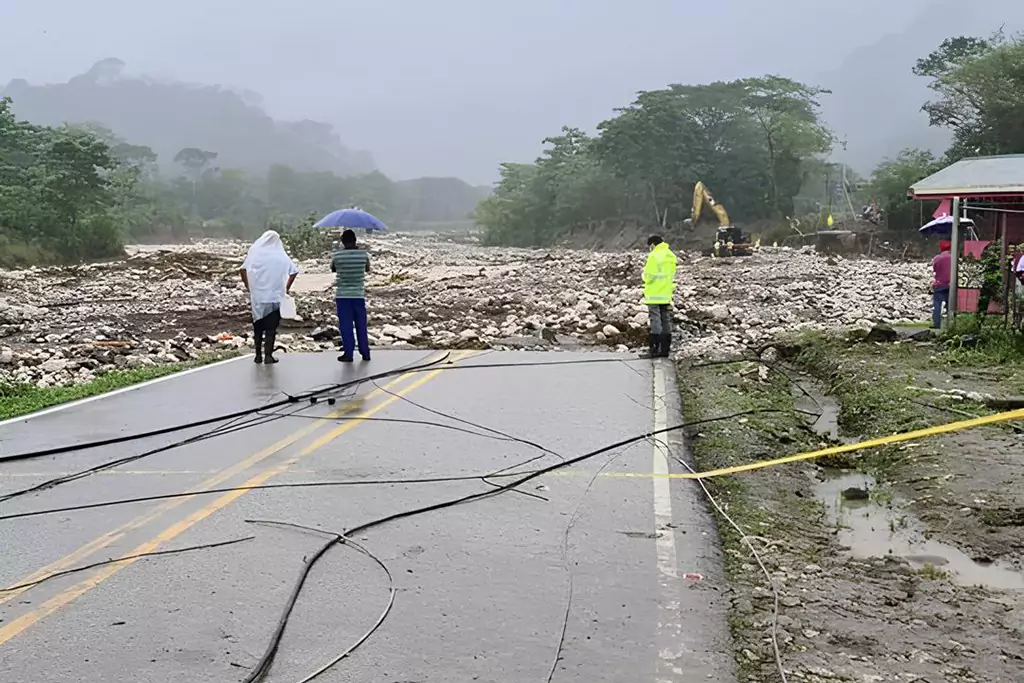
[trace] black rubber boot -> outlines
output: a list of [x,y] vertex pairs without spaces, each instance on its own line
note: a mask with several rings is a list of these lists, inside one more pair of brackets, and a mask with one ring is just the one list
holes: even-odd
[[648,343],[649,347],[647,351],[639,354],[639,357],[644,359],[653,358],[657,358],[660,348],[660,339],[658,335],[649,334],[648,339]]
[[263,361],[263,353],[264,333],[262,329],[254,330],[254,339],[255,355],[254,362],[260,365]]
[[663,358],[667,358],[670,356],[671,346],[671,334],[664,334],[659,336],[659,348],[658,357]]
[[276,330],[267,331],[265,336],[264,353],[264,364],[273,364],[279,362],[273,355],[274,349],[274,345],[276,341]]

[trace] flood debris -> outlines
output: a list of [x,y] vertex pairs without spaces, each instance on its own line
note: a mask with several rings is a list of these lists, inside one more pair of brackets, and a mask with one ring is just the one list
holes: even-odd
[[[587,251],[556,248],[544,250],[482,247],[471,241],[430,234],[395,234],[366,240],[375,265],[367,286],[372,346],[443,348],[528,348],[541,351],[595,345],[629,354],[645,343],[647,320],[640,277],[643,251]],[[247,298],[237,272],[249,244],[241,242],[206,240],[191,245],[130,246],[124,259],[71,267],[36,268],[0,273],[0,378],[47,386],[81,383],[113,368],[123,354],[128,366],[186,360],[223,348],[250,348]],[[726,358],[768,342],[785,331],[917,320],[927,315],[927,265],[835,257],[831,263],[811,249],[765,248],[754,256],[730,262],[681,252],[674,313],[677,327],[675,354],[690,358]],[[331,350],[337,347],[332,278],[326,253],[322,259],[301,260],[295,295],[301,321],[285,321],[277,342],[291,352]],[[96,357],[93,346],[97,340],[129,343],[125,353]]]

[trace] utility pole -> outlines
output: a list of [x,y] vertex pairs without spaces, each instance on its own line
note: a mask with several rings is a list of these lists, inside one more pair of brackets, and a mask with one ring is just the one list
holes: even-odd
[[951,234],[950,282],[948,308],[947,328],[952,326],[957,312],[958,294],[958,264],[960,252],[960,212],[961,199],[957,195],[952,202],[952,214],[953,220]]

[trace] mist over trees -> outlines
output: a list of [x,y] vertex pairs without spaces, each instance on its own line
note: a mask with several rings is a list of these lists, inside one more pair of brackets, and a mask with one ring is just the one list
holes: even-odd
[[679,223],[688,217],[695,183],[703,180],[737,219],[748,221],[793,216],[796,201],[810,168],[819,167],[833,140],[820,118],[818,98],[827,92],[777,75],[701,85],[672,85],[665,89],[639,93],[635,101],[598,126],[599,136],[592,138],[575,128],[563,128],[562,135],[544,140],[550,146],[533,165],[505,164],[495,194],[481,202],[476,215],[490,242],[510,244],[545,244],[582,229],[598,230],[621,223],[661,227]]
[[488,192],[453,178],[425,178],[394,183],[380,172],[341,176],[328,171],[300,171],[283,164],[273,164],[262,176],[235,168],[220,168],[220,153],[195,147],[180,149],[165,172],[158,156],[149,146],[131,144],[101,124],[42,126],[15,118],[10,99],[0,99],[0,267],[53,262],[67,262],[118,255],[125,241],[179,240],[201,235],[250,239],[268,227],[285,228],[341,207],[358,205],[398,228],[412,224],[466,221],[477,201]]
[[0,266],[73,261],[117,255],[126,241],[181,240],[200,235],[251,238],[269,227],[300,225],[310,216],[357,204],[396,228],[468,221],[477,202],[489,193],[489,188],[474,187],[456,178],[423,178],[394,182],[374,168],[369,154],[348,150],[327,125],[314,122],[282,123],[271,120],[258,106],[258,95],[121,77],[122,63],[107,59],[65,84],[35,88],[17,80],[6,88],[0,102]]
[[[887,214],[889,227],[909,233],[921,223],[923,206],[906,201],[907,187],[939,168],[967,156],[1024,153],[1024,44],[999,32],[987,38],[959,36],[944,41],[909,69],[933,94],[919,105],[933,128],[946,132],[951,142],[944,155],[911,148],[881,162],[863,183],[852,170],[828,160],[838,142],[820,114],[830,91],[776,75],[644,91],[590,134],[571,126],[545,141],[546,149],[533,164],[504,163],[494,192],[451,178],[425,178],[396,182],[367,166],[321,123],[281,124],[264,115],[255,94],[123,78],[121,63],[110,59],[64,85],[34,88],[15,81],[6,89],[30,100],[24,107],[9,98],[0,103],[0,265],[80,260],[117,254],[125,241],[152,241],[201,235],[251,237],[269,226],[290,226],[337,208],[358,204],[399,229],[407,224],[464,221],[472,214],[492,244],[544,245],[581,232],[594,235],[626,226],[647,229],[679,227],[689,215],[694,183],[704,181],[738,224],[821,226],[826,215],[875,200]],[[178,103],[178,110],[147,121],[152,102]],[[14,114],[35,107],[47,110],[43,122]],[[133,138],[124,130],[140,130],[143,139]]]
[[66,123],[99,122],[133,144],[149,146],[167,168],[180,150],[188,147],[217,151],[219,165],[225,168],[239,168],[251,173],[264,173],[271,164],[281,163],[302,171],[329,171],[341,174],[367,173],[377,169],[369,152],[353,150],[344,145],[331,125],[313,121],[277,122],[263,111],[259,96],[250,92],[239,93],[219,86],[198,85],[125,76],[125,63],[113,58],[97,63],[85,73],[72,78],[66,83],[33,86],[23,80],[11,81],[0,94],[12,98],[14,112],[19,117],[37,124],[54,126]]
[[475,214],[490,243],[524,245],[549,244],[573,234],[634,226],[652,230],[680,224],[689,214],[695,182],[704,181],[737,224],[761,223],[785,233],[791,221],[822,228],[829,214],[858,212],[862,203],[877,201],[891,229],[913,235],[928,208],[907,200],[908,186],[945,166],[968,156],[1024,153],[1024,43],[999,33],[989,38],[958,37],[947,39],[908,70],[923,80],[934,96],[919,104],[932,126],[945,132],[953,140],[944,155],[911,148],[881,162],[863,183],[851,169],[827,160],[837,141],[822,119],[820,101],[832,93],[777,75],[704,85],[674,85],[662,90],[640,92],[635,101],[598,126],[598,136],[590,137],[577,128],[563,128],[562,134],[545,140],[547,148],[534,164],[503,164],[495,194],[481,202]]

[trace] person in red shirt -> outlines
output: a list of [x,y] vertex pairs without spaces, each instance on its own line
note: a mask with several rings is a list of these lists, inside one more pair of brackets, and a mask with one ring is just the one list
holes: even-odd
[[951,257],[951,243],[943,240],[940,244],[940,253],[933,258],[932,263],[934,278],[932,286],[933,303],[932,324],[933,329],[940,329],[942,324],[943,304],[948,314],[948,303],[950,287]]

